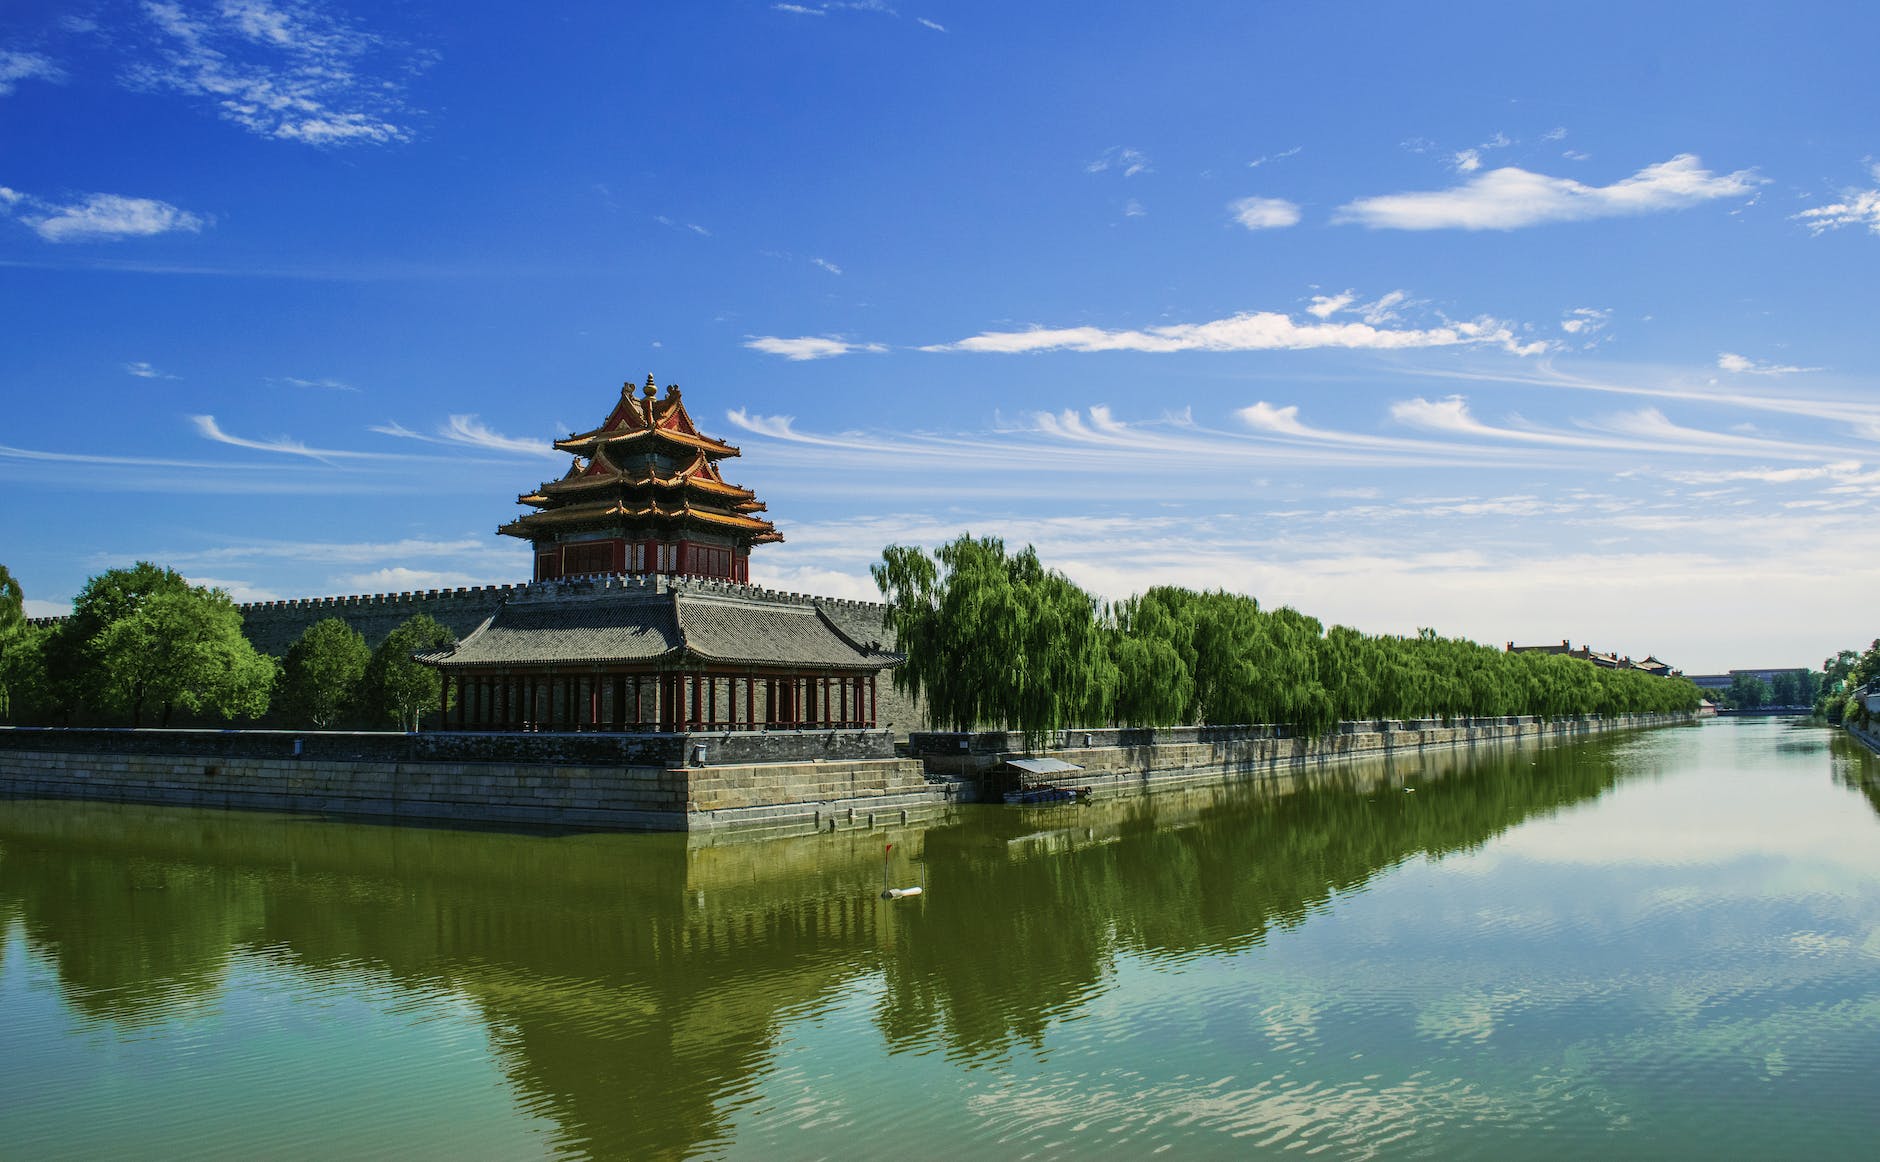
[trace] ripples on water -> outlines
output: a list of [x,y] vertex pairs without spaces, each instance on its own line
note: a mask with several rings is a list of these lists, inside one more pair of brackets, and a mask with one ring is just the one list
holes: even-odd
[[0,1157],[728,1157],[1324,1154],[1339,1157],[1862,1157],[1878,1125],[1867,1092],[1880,1058],[1880,778],[1874,758],[1822,729],[1764,719],[1312,776],[1265,792],[1217,791],[1090,807],[966,810],[946,826],[894,834],[893,876],[927,878],[921,899],[881,902],[882,835],[709,845],[669,836],[529,836],[361,826],[272,817],[64,803],[0,803]]

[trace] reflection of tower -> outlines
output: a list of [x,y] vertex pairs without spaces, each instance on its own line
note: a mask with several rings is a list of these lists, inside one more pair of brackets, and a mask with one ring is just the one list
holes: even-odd
[[535,581],[592,573],[661,573],[749,580],[748,559],[752,546],[782,540],[751,490],[724,481],[718,462],[741,455],[737,448],[699,433],[686,410],[678,386],[668,386],[663,400],[650,374],[637,400],[631,383],[623,384],[619,402],[600,427],[556,441],[554,447],[574,458],[565,476],[517,499],[535,510],[499,527],[498,532],[530,541],[535,548]]

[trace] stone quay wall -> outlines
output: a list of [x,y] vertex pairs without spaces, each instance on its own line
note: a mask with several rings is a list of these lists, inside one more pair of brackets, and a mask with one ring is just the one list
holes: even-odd
[[[0,728],[0,795],[27,798],[78,799],[321,814],[400,821],[590,829],[679,831],[753,828],[782,833],[884,826],[949,807],[948,788],[928,784],[918,761],[895,758],[886,732],[818,731],[768,737],[777,750],[764,761],[683,765],[699,744],[722,751],[724,736],[663,736],[396,734],[321,732],[68,730]],[[832,735],[869,735],[886,756],[829,759],[817,753]]]
[[952,733],[920,732],[910,738],[909,753],[922,761],[929,774],[965,780],[987,798],[1018,787],[1020,780],[1015,771],[1000,766],[1011,757],[1048,757],[1080,766],[1080,771],[1024,778],[1024,784],[1086,788],[1096,797],[1261,778],[1309,767],[1401,754],[1520,741],[1566,741],[1606,731],[1696,723],[1694,714],[1584,716],[1550,721],[1528,716],[1341,723],[1335,731],[1318,737],[1295,736],[1284,728],[1269,726],[1074,729],[1052,733],[1044,746],[1027,751],[1022,735],[1015,732]]

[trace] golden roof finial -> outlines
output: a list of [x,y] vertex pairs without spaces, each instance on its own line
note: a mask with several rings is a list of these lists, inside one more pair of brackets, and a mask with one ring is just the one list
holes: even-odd
[[646,398],[651,399],[655,397],[657,393],[656,381],[653,375],[649,373],[643,388],[643,393]]

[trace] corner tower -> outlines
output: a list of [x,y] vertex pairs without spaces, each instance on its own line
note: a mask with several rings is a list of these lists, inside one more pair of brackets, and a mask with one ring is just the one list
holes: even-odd
[[650,374],[638,399],[631,383],[623,384],[619,401],[601,427],[556,441],[553,446],[574,458],[565,476],[517,499],[532,510],[496,530],[532,542],[535,581],[592,573],[651,573],[689,575],[749,581],[748,560],[751,546],[783,540],[770,522],[759,516],[767,507],[749,490],[723,481],[718,462],[740,455],[738,448],[700,434],[684,407],[679,387],[668,385],[663,400]]

